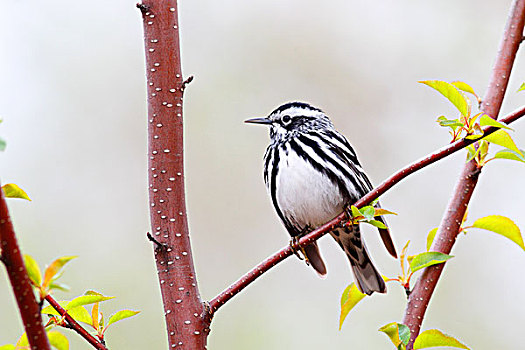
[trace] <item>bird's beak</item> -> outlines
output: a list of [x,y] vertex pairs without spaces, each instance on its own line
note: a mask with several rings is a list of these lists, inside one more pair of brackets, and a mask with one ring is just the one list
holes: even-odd
[[260,124],[264,124],[268,125],[272,124],[272,121],[270,119],[263,117],[265,118],[256,118],[250,119],[243,121],[246,123]]

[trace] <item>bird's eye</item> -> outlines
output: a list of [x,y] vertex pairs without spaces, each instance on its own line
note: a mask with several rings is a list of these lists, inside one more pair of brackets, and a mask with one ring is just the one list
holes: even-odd
[[281,118],[283,119],[281,119],[284,124],[289,124],[291,121],[291,117],[288,115],[286,115]]

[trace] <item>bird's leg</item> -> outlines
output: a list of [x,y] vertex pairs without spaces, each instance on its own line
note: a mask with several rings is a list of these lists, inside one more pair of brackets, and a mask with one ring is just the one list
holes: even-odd
[[[299,240],[300,236],[293,236],[289,243],[293,253],[301,260],[305,260],[306,263],[309,267],[310,263],[309,260],[307,256],[304,247],[300,246]],[[298,253],[301,252],[301,254]]]
[[353,216],[350,205],[346,205],[343,211],[346,217],[346,220],[343,221],[339,224],[343,227],[354,224],[353,223]]
[[301,250],[300,244],[299,243],[299,239],[297,236],[293,236],[289,243],[290,247],[291,248],[293,253],[301,260],[305,259],[299,254],[299,250]]

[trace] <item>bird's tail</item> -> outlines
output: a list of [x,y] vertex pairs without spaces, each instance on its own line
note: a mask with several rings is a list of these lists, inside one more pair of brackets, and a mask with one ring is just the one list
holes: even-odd
[[342,228],[338,228],[331,233],[334,238],[345,252],[350,262],[355,278],[356,285],[361,292],[370,296],[373,292],[386,293],[386,285],[382,277],[375,267],[372,262],[360,233],[359,224]]
[[304,250],[306,257],[311,265],[321,277],[325,275],[326,275],[327,272],[326,267],[322,258],[316,241],[304,247]]

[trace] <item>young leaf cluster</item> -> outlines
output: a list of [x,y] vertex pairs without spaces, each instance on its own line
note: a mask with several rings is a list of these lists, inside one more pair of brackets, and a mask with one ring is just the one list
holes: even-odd
[[[59,303],[74,320],[85,324],[94,331],[98,339],[102,342],[104,342],[105,333],[110,325],[126,318],[131,317],[139,313],[139,311],[125,310],[121,310],[112,315],[106,320],[103,313],[100,308],[100,303],[115,298],[110,296],[105,296],[100,293],[93,291],[88,291],[83,295],[70,300],[59,301]],[[65,319],[54,307],[50,305],[42,309],[42,313],[49,316],[48,325],[55,325],[64,327],[68,327]],[[91,310],[86,309],[87,305],[91,305]]]
[[407,294],[410,294],[410,282],[414,273],[426,267],[443,263],[452,258],[453,256],[438,252],[428,251],[409,256],[407,253],[410,241],[408,241],[403,248],[399,257],[399,259],[401,274],[394,278],[388,280],[391,281],[397,281],[403,286]]
[[390,215],[388,214],[397,215],[397,214],[391,211],[385,209],[373,207],[377,203],[377,199],[371,205],[358,208],[352,205],[350,209],[352,218],[347,224],[350,225],[354,225],[360,223],[367,223],[378,228],[385,229],[388,227],[381,221],[374,219],[383,215]]
[[30,281],[33,286],[38,292],[40,300],[41,301],[55,289],[66,291],[70,290],[68,286],[57,282],[57,281],[62,275],[64,265],[76,257],[77,256],[67,256],[56,259],[45,269],[43,278],[40,268],[33,257],[29,255],[24,255],[25,264]]
[[[465,93],[472,94],[477,100],[479,106],[481,104],[481,100],[471,87],[466,83],[458,81],[450,83],[437,80],[420,81],[439,92],[449,100],[456,108],[460,114],[458,118],[454,119],[449,119],[444,116],[440,116],[437,120],[440,126],[448,128],[452,138],[451,142],[464,138],[476,140],[482,137],[482,127],[489,126],[500,128],[501,129],[486,137],[472,145],[467,146],[468,155],[467,161],[475,160],[478,167],[482,167],[488,162],[494,159],[506,159],[513,160],[525,163],[525,157],[523,152],[518,148],[510,135],[506,130],[513,130],[505,124],[496,120],[481,112],[472,115],[471,101]],[[488,146],[489,142],[504,147],[491,158],[487,160]]]
[[[408,296],[410,292],[410,282],[414,273],[426,267],[443,263],[453,257],[449,255],[438,252],[423,252],[409,257],[407,254],[408,247],[410,242],[407,242],[401,252],[399,259],[401,271],[401,274],[396,277],[392,278],[383,277],[386,282],[396,281],[399,282],[404,289]],[[354,283],[351,283],[344,291],[341,297],[341,305],[339,325],[340,330],[349,313],[360,301],[364,299],[366,295],[360,292],[357,288]],[[383,215],[385,213],[383,209],[379,209],[379,215]],[[352,206],[353,215],[357,214],[353,208]]]
[[[121,310],[113,314],[106,320],[100,307],[100,303],[115,298],[93,291],[87,291],[84,295],[68,300],[59,301],[58,304],[65,310],[65,314],[60,312],[50,305],[42,309],[41,313],[49,317],[45,327],[50,343],[55,348],[61,350],[69,350],[69,344],[68,339],[62,334],[53,328],[60,327],[71,328],[66,319],[66,315],[68,315],[78,322],[87,325],[103,345],[105,334],[109,326],[124,319],[136,315],[140,311],[126,310]],[[66,285],[56,282],[62,276],[64,266],[70,261],[77,257],[73,256],[66,256],[58,258],[45,268],[43,273],[34,258],[29,255],[24,256],[26,269],[31,283],[38,295],[41,306],[46,300],[53,301],[51,295],[54,290],[68,291],[69,289]],[[14,350],[29,349],[29,344],[25,332],[19,339],[16,344],[8,344],[0,347],[0,350]],[[86,309],[87,305],[91,305],[91,310]]]

